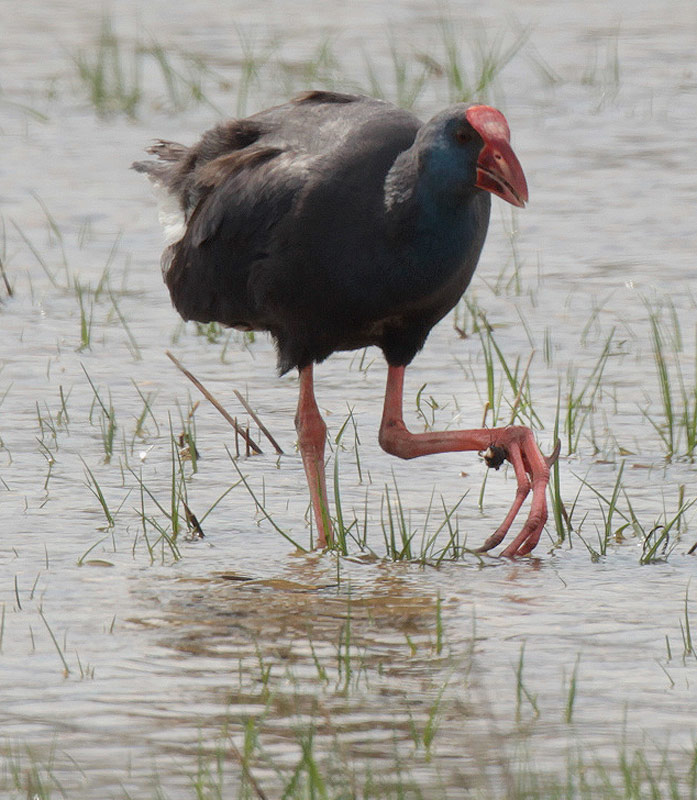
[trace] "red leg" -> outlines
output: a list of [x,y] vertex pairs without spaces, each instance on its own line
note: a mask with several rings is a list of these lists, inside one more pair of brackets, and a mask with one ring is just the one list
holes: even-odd
[[485,451],[491,447],[503,448],[506,457],[514,467],[517,483],[516,497],[503,523],[479,550],[488,551],[503,541],[531,488],[532,496],[530,512],[522,530],[502,554],[506,556],[524,555],[532,551],[537,544],[547,518],[546,489],[549,479],[549,464],[538,448],[531,430],[520,425],[494,429],[480,429],[413,434],[408,431],[403,421],[402,404],[403,384],[405,368],[389,366],[384,407],[379,436],[380,446],[389,453],[407,459],[434,453],[457,451]]
[[324,547],[334,539],[329,515],[329,509],[326,486],[324,462],[324,452],[327,428],[321,416],[315,400],[313,385],[313,365],[300,369],[300,390],[295,422],[299,446],[310,492],[314,515],[318,532],[318,547]]

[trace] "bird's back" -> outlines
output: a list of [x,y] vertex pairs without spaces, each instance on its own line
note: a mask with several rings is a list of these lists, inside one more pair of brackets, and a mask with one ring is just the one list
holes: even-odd
[[336,350],[378,344],[389,357],[408,362],[423,343],[430,327],[456,302],[474,268],[481,242],[466,278],[436,299],[425,298],[426,289],[414,287],[414,270],[400,273],[408,249],[403,241],[391,240],[385,222],[384,179],[398,156],[412,145],[422,123],[412,114],[376,99],[324,92],[310,92],[290,102],[240,120],[226,122],[207,132],[193,148],[161,141],[150,150],[160,160],[134,164],[175,200],[183,218],[163,256],[163,271],[175,306],[184,318],[206,322],[214,320],[233,327],[269,330],[277,340],[280,371],[322,360]]

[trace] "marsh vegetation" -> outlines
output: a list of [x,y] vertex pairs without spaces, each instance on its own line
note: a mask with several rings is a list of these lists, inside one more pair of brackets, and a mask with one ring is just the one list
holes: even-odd
[[[30,11],[19,10],[12,30],[31,46],[0,79],[1,138],[8,163],[0,224],[0,509],[3,525],[0,648],[7,698],[0,713],[0,790],[9,798],[450,798],[696,798],[697,790],[693,684],[697,667],[693,574],[697,531],[697,337],[694,294],[685,276],[694,273],[694,233],[683,219],[696,177],[687,153],[695,116],[674,114],[676,97],[689,112],[685,82],[661,60],[666,48],[685,71],[692,53],[685,30],[666,21],[649,50],[637,50],[634,26],[648,25],[658,12],[618,28],[611,6],[593,31],[584,25],[468,23],[456,13],[337,26],[329,13],[318,29],[284,31],[225,20],[225,33],[136,4],[150,25],[94,15],[77,35],[56,22],[60,48],[44,32],[35,39]],[[266,337],[178,321],[160,284],[155,206],[128,166],[155,135],[190,141],[222,115],[246,114],[308,87],[367,92],[426,114],[455,100],[492,101],[515,119],[516,148],[533,178],[530,207],[519,214],[495,207],[487,249],[470,292],[432,335],[411,374],[409,424],[419,430],[517,423],[532,426],[545,450],[563,443],[550,490],[552,514],[536,557],[511,563],[474,554],[509,503],[515,477],[489,471],[473,454],[394,464],[376,445],[384,372],[378,352],[341,353],[318,368],[318,397],[329,422],[335,543],[326,553],[312,552],[313,533],[293,427],[295,377],[275,378],[273,349]],[[164,354],[169,349],[228,413],[228,421]]]

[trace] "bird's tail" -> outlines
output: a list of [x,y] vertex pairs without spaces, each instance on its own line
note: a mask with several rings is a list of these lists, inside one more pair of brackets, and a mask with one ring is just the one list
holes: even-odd
[[158,160],[148,160],[133,162],[132,167],[135,171],[147,174],[153,180],[166,184],[168,175],[172,173],[172,168],[184,159],[190,148],[178,143],[164,140],[157,140],[145,151],[150,154],[156,156]]

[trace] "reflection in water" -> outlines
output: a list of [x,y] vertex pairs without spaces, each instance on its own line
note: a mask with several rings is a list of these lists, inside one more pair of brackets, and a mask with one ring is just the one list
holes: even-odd
[[[481,784],[485,740],[492,737],[481,725],[482,710],[473,712],[471,679],[474,638],[466,649],[452,649],[445,635],[442,602],[432,591],[421,591],[398,569],[368,568],[370,577],[351,569],[352,576],[332,581],[322,558],[292,558],[284,577],[255,579],[225,572],[206,580],[184,580],[157,620],[159,644],[175,653],[183,671],[209,677],[213,671],[229,680],[196,691],[195,706],[226,709],[206,721],[206,736],[214,739],[225,729],[241,751],[253,731],[254,748],[250,756],[256,778],[269,788],[287,783],[302,757],[303,748],[311,740],[316,759],[330,756],[325,779],[339,784],[351,777],[358,794],[366,781],[375,781],[389,792],[412,785],[415,773],[421,776],[416,785],[457,785],[458,776]],[[437,735],[439,767],[431,762]],[[394,770],[401,763],[406,774]]]

